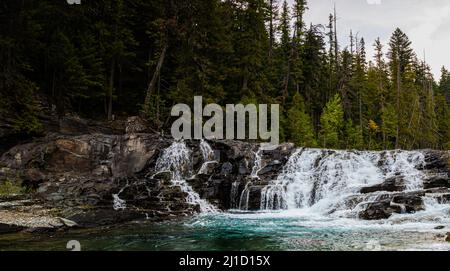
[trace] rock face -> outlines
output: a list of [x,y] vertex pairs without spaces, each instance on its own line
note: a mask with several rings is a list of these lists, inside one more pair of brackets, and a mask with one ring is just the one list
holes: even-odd
[[[163,150],[170,146],[173,141],[153,134],[140,134],[141,127],[137,120],[130,120],[129,133],[122,135],[90,134],[69,136],[65,135],[52,135],[39,139],[34,142],[14,147],[2,155],[0,161],[0,181],[20,175],[18,179],[26,189],[33,192],[26,197],[35,204],[45,206],[61,217],[82,227],[87,227],[118,223],[139,219],[161,219],[189,215],[199,211],[199,206],[187,203],[187,192],[172,183],[172,172],[157,172],[154,167]],[[204,161],[199,141],[187,141],[186,145],[192,150],[192,165],[194,174],[187,181],[194,191],[209,202],[222,210],[239,207],[241,195],[248,183],[267,183],[266,179],[274,177],[293,149],[293,145],[284,145],[276,150],[263,152],[263,156],[260,177],[250,177],[255,167],[255,154],[258,150],[258,145],[244,142],[223,140],[209,142],[215,154],[212,161]],[[253,187],[249,202],[253,209],[259,208],[258,190]],[[31,225],[23,225],[14,229],[4,226],[2,231],[10,231],[20,229]],[[231,196],[233,186],[238,199],[233,200]]]
[[[190,215],[199,211],[201,206],[188,202],[189,193],[194,193],[221,210],[235,209],[252,210],[260,210],[262,191],[279,175],[296,149],[293,144],[283,144],[272,150],[260,150],[258,144],[238,141],[220,140],[208,141],[212,153],[205,155],[201,142],[197,140],[184,142],[191,152],[189,161],[192,173],[186,180],[186,186],[175,185],[173,181],[174,173],[169,171],[160,172],[155,169],[162,152],[172,144],[173,140],[156,135],[143,133],[145,125],[137,118],[128,120],[126,127],[128,134],[89,133],[80,135],[52,134],[31,143],[15,146],[0,157],[0,184],[6,179],[15,180],[32,193],[27,194],[25,198],[0,200],[0,212],[20,213],[24,216],[28,215],[26,206],[34,206],[49,218],[38,227],[91,227],[147,219],[157,220]],[[421,191],[405,192],[405,176],[397,176],[387,179],[381,184],[360,189],[362,194],[380,194],[375,202],[363,204],[358,217],[371,220],[388,218],[395,213],[410,213],[424,210],[423,196],[430,196],[441,202],[450,202],[449,175],[447,165],[448,153],[442,152],[425,151],[426,162],[421,170],[428,173]],[[33,225],[3,221],[0,215],[0,232],[9,232],[34,227]],[[16,208],[4,207],[14,201]],[[361,203],[356,199],[347,202]],[[331,155],[325,151],[324,156]]]

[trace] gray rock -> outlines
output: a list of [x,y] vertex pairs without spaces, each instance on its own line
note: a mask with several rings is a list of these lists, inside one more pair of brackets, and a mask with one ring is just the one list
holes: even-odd
[[397,192],[402,191],[406,188],[405,183],[405,181],[403,176],[398,176],[387,179],[383,183],[376,185],[368,187],[365,187],[361,189],[361,193],[365,194],[369,193],[378,192],[376,191]]

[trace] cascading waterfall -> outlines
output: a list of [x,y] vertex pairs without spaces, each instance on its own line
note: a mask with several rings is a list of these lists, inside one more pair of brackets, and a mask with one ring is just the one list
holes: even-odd
[[232,184],[230,196],[230,202],[231,208],[237,208],[239,203],[239,189],[240,183],[237,181],[233,182]]
[[251,176],[253,178],[259,178],[258,175],[258,174],[262,167],[262,155],[263,149],[261,148],[260,147],[256,153],[254,151],[255,158],[254,167],[253,165]]
[[158,172],[168,171],[172,172],[172,185],[181,187],[181,190],[187,194],[186,201],[191,204],[199,205],[201,212],[212,212],[216,209],[205,200],[200,198],[199,194],[195,192],[186,180],[192,176],[193,169],[191,155],[191,150],[186,145],[184,141],[175,141],[172,145],[165,149],[157,161],[155,169]]
[[[263,149],[259,148],[257,152],[253,152],[254,156],[254,164],[250,177],[253,179],[259,179],[258,173],[262,168],[262,155]],[[247,182],[247,183],[244,189],[241,194],[239,201],[239,209],[244,210],[248,210],[249,203],[250,191],[251,182]]]
[[200,148],[202,155],[203,159],[203,163],[199,171],[198,170],[198,174],[207,174],[208,169],[208,165],[211,164],[217,163],[217,161],[215,159],[215,154],[210,145],[203,139],[201,139],[200,144]]
[[129,185],[128,181],[127,184],[116,194],[114,194],[112,195],[113,199],[113,208],[115,211],[124,210],[128,207],[127,206],[126,201],[120,198],[120,195]]
[[215,159],[215,155],[213,150],[209,144],[203,139],[201,139],[200,142],[200,147],[203,158],[203,159],[205,162],[210,161],[214,161]]
[[[398,151],[376,152],[354,151],[338,151],[300,148],[291,156],[280,175],[261,191],[261,210],[302,209],[309,208],[319,213],[329,213],[338,208],[349,208],[342,205],[346,198],[359,194],[362,187],[370,186],[382,183],[387,178],[397,176],[403,176],[406,182],[406,191],[411,191],[423,188],[424,174],[419,170],[424,164],[424,155],[416,151]],[[366,201],[370,202],[376,200],[377,195],[367,195]]]

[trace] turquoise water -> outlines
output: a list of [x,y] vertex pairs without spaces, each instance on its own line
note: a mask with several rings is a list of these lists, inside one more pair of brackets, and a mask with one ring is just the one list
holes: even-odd
[[83,250],[114,250],[151,251],[158,250],[169,251],[176,250],[180,251],[211,250],[253,251],[264,250],[367,250],[450,250],[450,243],[445,243],[442,235],[450,229],[435,230],[436,223],[417,223],[413,221],[400,224],[394,221],[386,222],[367,222],[351,219],[335,219],[320,217],[314,217],[290,212],[272,213],[252,213],[233,212],[217,214],[206,215],[158,223],[142,223],[129,225],[117,228],[106,228],[91,230],[77,230],[47,234],[35,234],[25,233],[0,236],[0,250],[66,250],[67,241],[74,240],[79,241]]

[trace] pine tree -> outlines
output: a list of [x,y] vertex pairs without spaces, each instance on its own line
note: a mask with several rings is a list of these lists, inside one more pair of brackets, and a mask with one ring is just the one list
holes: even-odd
[[292,50],[290,24],[290,10],[287,1],[284,1],[281,14],[280,20],[279,31],[281,35],[280,40],[280,51],[282,67],[281,70],[281,74],[283,81],[281,85],[282,91],[281,96],[283,105],[285,104],[288,97],[288,90],[290,81],[291,71],[291,56]]
[[403,33],[398,27],[394,32],[389,43],[390,48],[389,52],[390,70],[392,84],[395,88],[396,96],[395,105],[396,103],[397,122],[395,144],[395,148],[400,148],[402,140],[404,142],[405,131],[401,131],[401,127],[406,127],[404,114],[402,102],[404,96],[403,89],[405,83],[406,85],[407,74],[410,70],[410,66],[412,61],[413,53],[409,39],[404,32]]
[[293,97],[291,106],[287,113],[287,118],[289,135],[289,139],[298,146],[313,147],[317,145],[317,143],[314,136],[314,132],[310,117],[306,112],[304,103],[303,99],[299,93],[296,93]]

